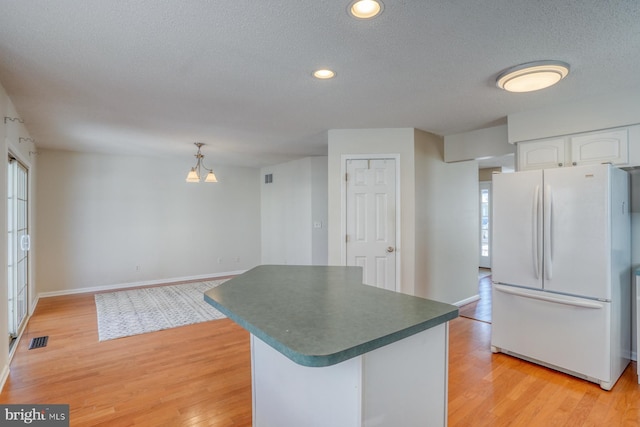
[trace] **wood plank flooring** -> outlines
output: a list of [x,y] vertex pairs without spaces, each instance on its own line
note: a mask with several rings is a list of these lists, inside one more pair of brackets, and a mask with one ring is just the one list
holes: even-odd
[[[0,403],[69,403],[71,426],[251,426],[251,387],[249,334],[230,320],[224,319],[98,343],[96,313],[93,293],[41,299],[22,339],[12,362],[10,376],[0,396]],[[49,335],[48,344],[46,348],[27,350],[32,337]]]
[[[251,386],[249,337],[247,332],[228,319],[219,320],[98,343],[95,307],[93,293],[41,299],[21,341],[11,366],[10,376],[0,396],[0,403],[69,403],[71,426],[251,426]],[[630,365],[612,391],[606,392],[594,384],[504,355],[492,355],[489,349],[491,324],[460,317],[450,323],[449,426],[640,426],[640,390],[635,373],[635,362]],[[48,347],[28,351],[30,338],[49,335]]]
[[479,300],[469,304],[467,304],[459,308],[459,314],[460,316],[489,323],[491,323],[492,315],[491,291],[492,285],[492,280],[491,275],[486,275],[488,276],[479,277],[478,290],[480,298]]
[[491,354],[490,349],[491,324],[460,317],[451,322],[450,332],[449,379],[449,426],[640,426],[640,386],[637,381],[636,362],[631,363],[611,391],[605,391],[595,384],[502,354]]

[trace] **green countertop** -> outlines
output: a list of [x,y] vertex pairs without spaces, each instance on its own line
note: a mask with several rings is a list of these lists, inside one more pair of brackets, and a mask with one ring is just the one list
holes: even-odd
[[333,365],[412,335],[458,317],[456,306],[398,293],[362,284],[362,271],[360,267],[296,266],[263,265],[254,268],[204,293],[205,300],[254,335],[300,365],[318,367]]

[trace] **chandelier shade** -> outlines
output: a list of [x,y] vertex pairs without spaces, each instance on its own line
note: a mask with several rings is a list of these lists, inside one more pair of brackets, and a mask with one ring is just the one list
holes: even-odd
[[186,180],[186,182],[193,183],[201,182],[202,173],[202,169],[208,172],[203,182],[218,182],[217,178],[215,174],[212,169],[205,166],[203,160],[204,156],[201,152],[201,147],[206,144],[198,142],[193,144],[197,146],[197,153],[193,156],[195,156],[197,160],[195,165],[191,169],[188,173]]

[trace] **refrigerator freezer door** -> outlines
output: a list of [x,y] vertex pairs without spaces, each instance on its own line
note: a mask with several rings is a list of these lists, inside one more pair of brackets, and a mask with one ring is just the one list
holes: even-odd
[[611,303],[591,300],[508,286],[494,285],[492,296],[493,317],[491,342],[492,350],[512,353],[538,363],[562,370],[600,384],[604,389],[610,389],[622,371],[611,369],[612,351],[620,351],[611,347],[610,327]]
[[542,268],[543,264],[542,243],[542,170],[532,170],[515,173],[497,174],[493,177],[493,243],[492,274],[494,282],[524,286],[538,289],[542,288]]
[[610,187],[610,165],[592,165],[569,168],[549,169],[544,171],[544,257],[544,289],[548,291],[607,300],[611,300],[610,271]]

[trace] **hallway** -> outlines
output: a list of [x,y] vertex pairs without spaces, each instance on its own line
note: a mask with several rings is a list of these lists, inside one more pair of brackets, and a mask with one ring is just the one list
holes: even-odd
[[479,300],[463,306],[459,308],[459,314],[460,316],[488,323],[491,323],[491,312],[492,308],[491,303],[491,270],[482,268],[479,271],[478,291],[480,298]]

